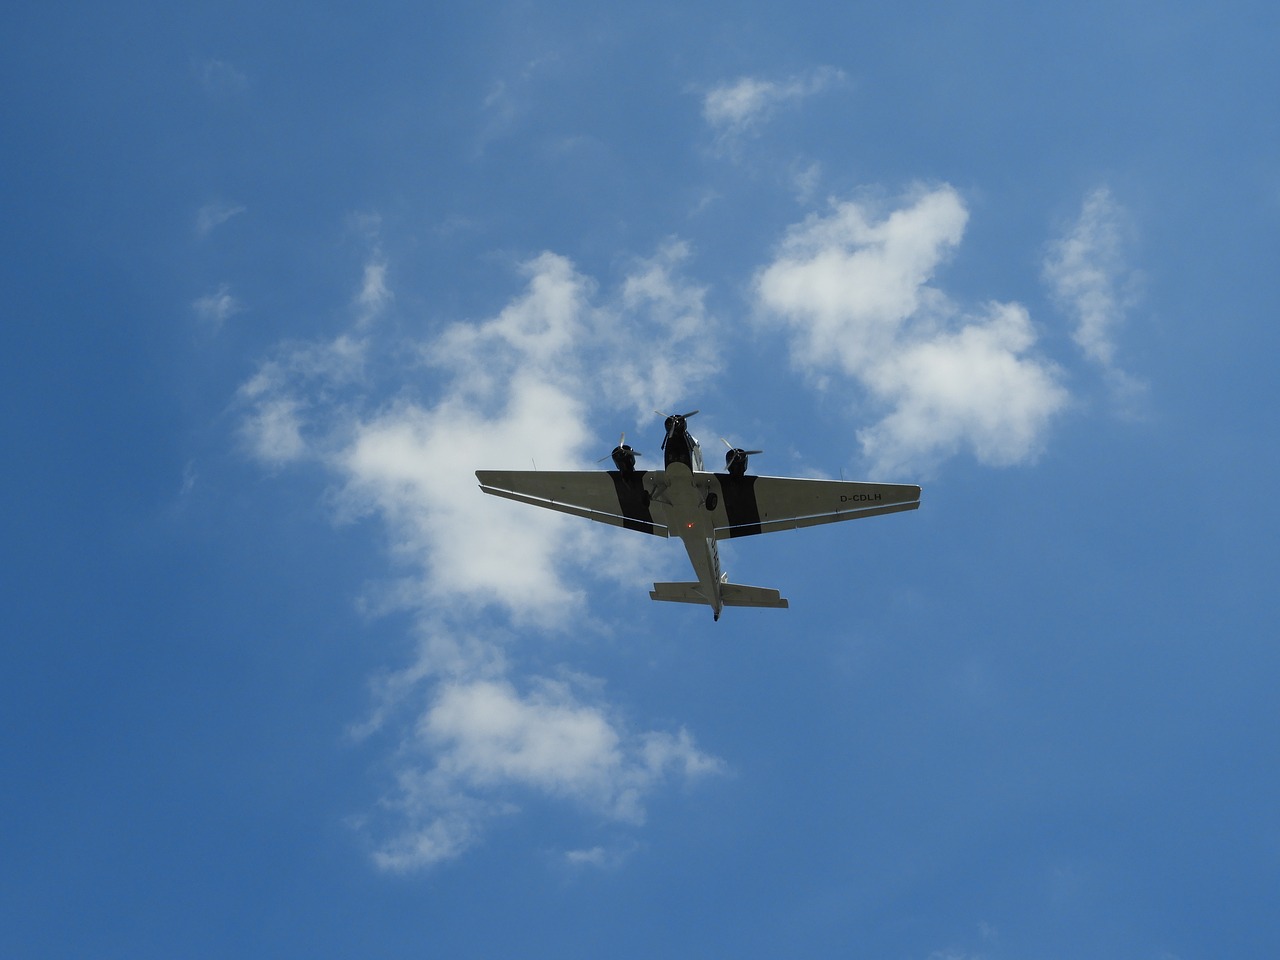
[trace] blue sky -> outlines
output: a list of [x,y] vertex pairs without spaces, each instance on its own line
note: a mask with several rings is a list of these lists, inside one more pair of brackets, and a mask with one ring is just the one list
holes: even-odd
[[[1280,947],[1280,817],[1275,472],[1280,126],[1273,4],[1087,3],[1058,7],[962,2],[945,4],[646,5],[623,13],[590,4],[366,5],[17,5],[1,14],[4,474],[0,951],[7,956],[850,956],[917,960],[1272,957]],[[697,409],[692,428],[714,457],[721,437],[757,449],[759,472],[922,483],[919,512],[732,543],[722,554],[734,581],[781,588],[791,610],[726,612],[649,602],[650,582],[687,576],[681,548],[481,496],[475,468],[592,468],[622,433],[655,464],[663,410]]]

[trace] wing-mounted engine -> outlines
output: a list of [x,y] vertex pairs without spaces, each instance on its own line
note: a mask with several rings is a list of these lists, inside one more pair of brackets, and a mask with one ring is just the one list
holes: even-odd
[[728,449],[725,456],[726,471],[735,478],[744,476],[749,463],[749,456],[756,454],[762,454],[763,450],[750,450],[734,447],[725,439],[721,438],[723,442]]
[[[642,456],[640,452],[635,450],[629,445],[625,443],[625,433],[621,433],[618,444],[609,455],[618,471],[625,475],[629,476],[635,473],[635,461],[637,457]],[[602,462],[608,458],[602,457],[596,462]]]

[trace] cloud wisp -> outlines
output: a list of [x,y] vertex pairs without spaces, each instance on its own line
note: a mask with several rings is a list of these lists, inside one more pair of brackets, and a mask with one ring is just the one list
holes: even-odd
[[714,86],[703,95],[702,116],[715,136],[718,148],[731,150],[743,139],[757,134],[783,105],[795,103],[845,82],[845,74],[836,68],[823,67],[783,80],[767,80],[746,76]]
[[389,306],[393,298],[387,283],[388,264],[379,256],[368,261],[364,268],[362,285],[356,300],[358,309],[357,326],[364,327],[376,320]]
[[[526,286],[492,318],[456,323],[407,348],[378,336],[377,317],[393,300],[382,257],[370,258],[353,305],[353,329],[329,342],[286,345],[241,388],[242,433],[251,454],[273,469],[309,461],[335,477],[342,517],[376,519],[403,578],[389,595],[415,615],[418,644],[415,661],[375,682],[373,712],[351,731],[356,739],[398,729],[394,783],[372,818],[376,865],[395,872],[424,867],[458,856],[483,836],[487,822],[528,802],[566,802],[600,818],[634,827],[644,821],[645,798],[670,778],[694,778],[719,770],[720,762],[697,748],[687,731],[633,731],[584,678],[551,678],[519,666],[528,655],[491,614],[500,612],[526,643],[586,615],[580,583],[588,575],[631,581],[639,577],[647,543],[618,557],[596,529],[549,513],[481,501],[472,472],[478,467],[542,463],[586,468],[600,451],[588,413],[653,410],[713,370],[702,291],[678,274],[688,249],[672,243],[650,259],[637,261],[617,292],[607,298],[564,257],[546,252],[522,265]],[[688,350],[657,359],[641,346],[657,337],[688,343]],[[430,397],[414,397],[406,387],[425,378],[435,385]],[[415,358],[408,366],[390,364],[391,356]],[[395,398],[376,403],[364,398],[379,394]]]
[[646,796],[671,775],[693,777],[721,771],[722,763],[696,749],[687,731],[632,733],[612,718],[608,705],[586,699],[566,681],[535,677],[522,693],[507,679],[452,680],[441,684],[433,703],[420,716],[407,749],[420,759],[401,768],[397,791],[384,802],[404,819],[405,827],[374,853],[375,862],[384,869],[402,872],[456,856],[476,839],[484,819],[516,810],[515,798],[525,795],[570,802],[598,817],[633,826],[644,824]]
[[993,302],[963,309],[932,283],[936,271],[961,241],[969,215],[957,191],[946,186],[918,189],[887,214],[864,202],[843,201],[791,228],[772,262],[758,272],[754,290],[763,320],[789,331],[794,364],[820,383],[838,375],[858,384],[886,415],[858,434],[864,453],[878,470],[891,474],[931,468],[943,458],[965,451],[987,465],[1003,466],[1030,461],[1040,451],[1047,426],[1069,399],[1056,366],[1032,352],[1037,338],[1027,310],[1018,304]]
[[191,61],[191,70],[196,79],[208,95],[216,99],[226,98],[243,94],[249,90],[250,82],[246,74],[238,67],[226,61],[216,58],[205,58]]
[[218,333],[229,318],[242,310],[244,306],[231,294],[229,284],[221,284],[217,290],[196,299],[192,304],[192,308],[199,323],[212,333]]
[[1086,357],[1106,372],[1118,390],[1128,393],[1141,388],[1139,384],[1120,369],[1116,362],[1116,335],[1125,322],[1127,313],[1136,301],[1136,275],[1128,265],[1126,251],[1127,217],[1106,187],[1093,190],[1085,198],[1079,216],[1063,237],[1050,244],[1043,265],[1043,276],[1055,301],[1074,323],[1073,339]]
[[202,206],[197,212],[195,228],[198,236],[203,237],[207,236],[215,229],[235,217],[246,212],[248,208],[242,204],[228,203],[220,201],[213,201]]

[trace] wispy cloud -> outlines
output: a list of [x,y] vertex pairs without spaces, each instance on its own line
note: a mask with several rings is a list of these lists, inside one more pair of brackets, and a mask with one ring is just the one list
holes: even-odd
[[215,58],[206,58],[193,61],[191,65],[192,72],[207,94],[213,97],[225,97],[242,94],[248,90],[250,85],[248,77],[241,69],[226,61]]
[[[497,503],[477,507],[474,468],[541,464],[587,468],[603,452],[588,423],[589,414],[609,410],[646,420],[714,372],[712,324],[702,305],[702,291],[676,274],[685,249],[677,243],[636,264],[613,297],[599,298],[595,284],[565,258],[548,252],[523,264],[527,287],[492,318],[478,322],[453,324],[420,346],[421,360],[444,379],[445,387],[433,403],[404,402],[350,421],[329,463],[346,477],[345,498],[350,510],[378,514],[397,531],[398,551],[423,569],[431,602],[503,607],[517,620],[547,624],[576,610],[582,600],[563,577],[567,566],[620,569],[621,560],[600,555],[600,530],[550,514]],[[651,350],[655,339],[677,349]]]
[[242,432],[252,452],[261,461],[276,467],[301,459],[308,448],[303,436],[302,402],[294,396],[275,396],[266,398],[255,404],[253,412],[247,416],[242,426]]
[[718,771],[721,763],[697,750],[687,732],[632,734],[610,717],[606,705],[586,701],[564,681],[535,678],[524,693],[507,680],[454,681],[442,684],[431,706],[421,715],[407,749],[421,753],[421,765],[403,769],[396,792],[386,802],[404,818],[406,827],[375,853],[375,861],[384,869],[403,870],[426,866],[458,855],[477,837],[484,820],[496,813],[513,812],[513,802],[499,798],[521,789],[572,802],[598,816],[637,826],[644,822],[644,796],[669,775],[693,776]]
[[359,312],[357,319],[358,326],[365,327],[380,315],[394,298],[387,284],[387,265],[380,255],[365,264],[361,288],[356,300]]
[[1043,266],[1043,274],[1056,301],[1075,323],[1074,340],[1086,356],[1109,373],[1115,382],[1134,388],[1138,385],[1117,367],[1115,338],[1135,300],[1136,275],[1129,265],[1126,253],[1127,217],[1108,189],[1102,186],[1085,196],[1080,214],[1063,237],[1050,244]]
[[823,67],[783,80],[769,80],[746,76],[714,86],[703,96],[703,116],[721,146],[731,146],[743,137],[754,134],[785,104],[797,102],[844,82],[846,77],[842,71],[829,67]]
[[221,284],[217,290],[196,299],[192,304],[192,308],[198,321],[213,333],[219,332],[229,318],[243,309],[242,305],[230,294],[229,284]]
[[206,236],[219,226],[236,216],[247,211],[245,205],[214,201],[202,206],[197,213],[196,220],[196,233],[202,237]]
[[244,412],[239,435],[252,456],[274,467],[305,460],[317,460],[334,446],[332,401],[342,390],[360,382],[364,375],[369,345],[367,338],[345,333],[327,341],[287,344],[280,348],[276,357],[262,363],[255,375],[240,387],[236,395]]
[[510,135],[519,128],[531,109],[537,78],[560,61],[560,56],[553,51],[529,59],[489,84],[481,101],[481,117],[482,123],[478,151],[482,154],[489,144]]
[[[586,574],[633,579],[639,572],[605,546],[604,531],[553,514],[482,500],[472,470],[484,466],[521,466],[537,458],[561,467],[587,466],[601,453],[588,414],[663,406],[713,370],[702,290],[679,276],[688,249],[673,241],[651,259],[638,260],[616,291],[606,296],[566,258],[548,252],[523,264],[525,287],[490,319],[452,324],[407,352],[376,338],[366,319],[393,297],[382,258],[369,259],[353,307],[353,330],[331,341],[286,345],[241,388],[242,428],[250,453],[271,467],[302,461],[317,464],[336,478],[341,515],[376,517],[386,531],[395,562],[408,576],[394,595],[417,617],[418,653],[412,663],[375,681],[372,713],[351,731],[358,738],[389,728],[401,731],[395,784],[384,799],[376,826],[375,863],[388,870],[414,869],[456,857],[482,837],[489,819],[510,813],[530,794],[567,802],[605,819],[635,827],[644,820],[645,798],[669,779],[699,777],[721,768],[684,730],[635,730],[621,721],[589,680],[522,673],[497,628],[485,628],[482,611],[502,612],[529,635],[562,628],[584,608],[579,583]],[[434,374],[435,396],[418,400],[405,393],[400,378],[422,381],[423,365]],[[689,347],[657,360],[647,346],[657,336]],[[387,405],[369,402],[377,381],[399,399]],[[411,368],[393,366],[380,352],[419,359]]]
[[791,171],[791,183],[792,191],[798,202],[808,205],[816,195],[822,180],[823,171],[822,166],[818,161],[794,164]]
[[614,402],[628,402],[639,418],[646,418],[655,405],[667,408],[686,395],[689,384],[708,381],[717,371],[718,357],[714,337],[716,326],[705,306],[706,288],[691,283],[679,274],[680,267],[690,254],[689,244],[673,239],[665,244],[653,258],[634,262],[632,271],[623,283],[617,307],[617,323],[608,324],[609,349],[615,359],[607,387]]
[[864,452],[880,470],[892,473],[929,468],[945,457],[967,450],[984,464],[1005,465],[1027,461],[1037,454],[1050,419],[1065,406],[1067,395],[1054,364],[1034,356],[1035,332],[1026,310],[1018,304],[992,302],[964,309],[930,282],[939,266],[961,241],[968,215],[959,194],[949,186],[917,190],[892,211],[878,215],[870,203],[847,201],[834,204],[829,214],[811,217],[790,230],[774,260],[757,274],[755,289],[765,319],[789,329],[795,365],[817,379],[840,373],[856,382],[888,413],[876,424],[858,433]]

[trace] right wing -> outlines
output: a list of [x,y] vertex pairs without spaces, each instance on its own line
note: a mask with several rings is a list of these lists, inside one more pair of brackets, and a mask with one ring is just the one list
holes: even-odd
[[760,476],[735,477],[729,474],[713,474],[720,493],[714,520],[716,538],[721,539],[752,535],[917,509],[922,489],[916,485],[874,483]]
[[476,474],[481,490],[485,493],[629,529],[664,537],[668,536],[667,526],[654,521],[650,509],[650,494],[644,478],[661,480],[662,471],[636,471],[626,474],[616,471],[497,471],[477,470]]

